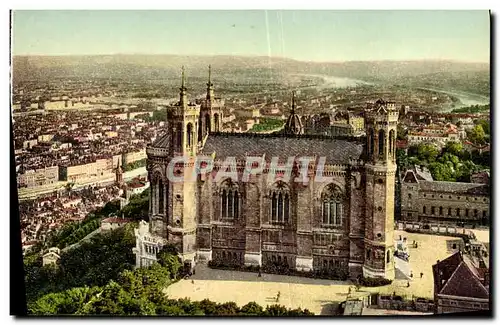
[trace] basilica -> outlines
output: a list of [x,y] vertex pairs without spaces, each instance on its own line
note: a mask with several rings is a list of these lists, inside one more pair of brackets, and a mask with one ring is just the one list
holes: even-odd
[[[183,262],[192,265],[214,261],[242,266],[278,264],[297,271],[341,271],[353,278],[360,276],[393,279],[395,275],[394,256],[394,206],[396,163],[396,139],[398,112],[394,103],[381,100],[368,104],[364,112],[365,137],[306,135],[300,117],[295,111],[295,103],[292,97],[292,109],[282,132],[270,134],[236,133],[221,133],[224,102],[215,96],[209,72],[206,97],[200,105],[190,103],[187,98],[183,72],[179,101],[168,109],[165,133],[147,147],[147,170],[151,187],[149,211],[149,222],[143,221],[136,230],[136,267],[148,266],[156,260],[156,253],[167,243],[175,244]],[[168,176],[167,168],[172,159],[181,156],[188,157],[184,163],[174,165],[174,176],[190,175],[196,167],[196,158],[201,155],[213,157],[213,172],[219,171],[227,157],[235,157],[237,174],[244,174],[248,157],[263,159],[264,165],[261,172],[246,179],[216,178],[206,175],[198,175],[195,181],[173,182]],[[271,162],[272,157],[279,157],[280,163],[297,156],[288,172],[297,176],[301,161],[298,157],[308,157],[311,162],[307,168],[308,178],[302,182],[268,178],[268,173],[277,173]],[[315,178],[319,164],[323,164],[323,178]]]

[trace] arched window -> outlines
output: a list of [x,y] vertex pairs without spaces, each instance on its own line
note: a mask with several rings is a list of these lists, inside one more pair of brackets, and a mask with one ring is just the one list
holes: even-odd
[[384,130],[380,130],[379,132],[378,139],[378,154],[381,155],[385,156],[385,132]]
[[386,263],[390,263],[390,252],[388,249],[386,256]]
[[423,214],[426,214],[426,206],[423,206]]
[[410,199],[411,199],[412,196],[410,192],[408,195],[409,200]]
[[288,223],[290,218],[290,194],[287,187],[283,183],[279,182],[272,191],[270,195],[271,199],[271,222],[281,222]]
[[373,153],[375,144],[374,143],[374,133],[373,129],[369,129],[368,142],[368,149],[369,155],[372,155]]
[[158,204],[158,212],[159,214],[163,214],[164,212],[164,187],[162,179],[160,178],[158,182]]
[[465,216],[468,217],[469,217],[469,210],[467,207],[465,210]]
[[460,208],[457,208],[456,211],[456,216],[460,216]]
[[439,215],[443,215],[443,207],[439,207]]
[[448,208],[448,214],[447,212],[448,216],[451,216],[451,208]]
[[433,205],[431,208],[431,214],[434,215],[435,213],[435,208]]
[[214,124],[215,132],[219,132],[219,114],[214,114]]
[[177,123],[177,131],[176,129],[177,134],[176,141],[177,149],[180,150],[182,149],[182,123]]
[[283,194],[280,192],[278,195],[278,219],[282,216],[283,212]]
[[277,221],[277,194],[275,193],[273,193],[272,198],[272,203],[271,212],[272,218],[271,216],[272,221]]
[[228,208],[227,206],[228,212],[228,217],[232,217],[233,215],[233,205],[234,199],[233,195],[232,190],[229,190],[227,194],[227,200]]
[[478,217],[478,210],[476,209],[474,209],[474,217]]
[[221,218],[237,219],[239,215],[240,207],[240,201],[239,203],[240,196],[238,190],[237,185],[228,180],[222,184],[221,199]]
[[234,211],[234,216],[236,219],[239,215],[239,194],[237,190],[235,190],[234,193],[234,198],[233,203],[234,201],[234,206],[233,213]]
[[369,248],[366,253],[366,259],[369,260],[371,256],[371,251]]
[[288,223],[289,217],[290,204],[289,195],[288,193],[285,194],[284,203],[284,222],[287,223]]
[[206,134],[210,133],[211,129],[210,120],[210,116],[211,115],[207,114],[205,116],[205,128]]
[[395,132],[394,130],[390,130],[389,135],[389,153],[392,154],[395,152]]
[[203,128],[202,119],[200,118],[198,122],[198,142],[202,141],[203,139]]
[[321,199],[322,201],[322,216],[323,224],[328,225],[333,225],[337,226],[342,225],[343,207],[343,196],[341,191],[339,187],[332,184],[329,184],[323,191]]
[[222,214],[222,218],[227,218],[227,192],[225,189],[222,191],[221,206]]
[[188,147],[192,147],[193,145],[193,127],[191,123],[188,123],[187,126],[187,143]]

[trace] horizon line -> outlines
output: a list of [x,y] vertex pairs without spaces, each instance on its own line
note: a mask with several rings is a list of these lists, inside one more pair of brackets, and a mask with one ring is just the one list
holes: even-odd
[[230,54],[215,54],[211,55],[203,54],[180,54],[158,53],[149,54],[147,53],[101,53],[97,54],[11,54],[11,58],[18,57],[88,57],[111,56],[166,56],[189,57],[236,57],[259,58],[265,58],[295,61],[305,63],[342,63],[365,62],[420,62],[424,61],[445,62],[465,63],[474,64],[490,64],[490,60],[486,61],[471,61],[443,58],[432,58],[410,59],[385,59],[363,60],[335,60],[329,61],[317,60],[304,60],[287,57],[262,55],[246,55],[240,54],[236,55]]

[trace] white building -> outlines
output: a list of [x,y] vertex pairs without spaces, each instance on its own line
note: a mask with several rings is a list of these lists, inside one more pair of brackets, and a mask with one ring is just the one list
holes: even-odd
[[51,264],[57,265],[58,260],[59,262],[60,256],[60,249],[56,247],[53,247],[49,249],[47,253],[43,255],[42,260],[42,265],[45,266]]
[[157,261],[156,255],[162,248],[166,243],[165,239],[152,235],[149,231],[149,223],[143,220],[139,224],[138,228],[134,229],[136,240],[136,247],[132,249],[136,257],[136,267],[146,267],[151,265]]

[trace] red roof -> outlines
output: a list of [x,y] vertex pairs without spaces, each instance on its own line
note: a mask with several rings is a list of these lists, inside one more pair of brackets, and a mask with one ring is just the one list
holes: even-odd
[[407,147],[408,145],[408,141],[406,140],[397,140],[396,143],[396,147],[400,149],[403,149]]
[[436,294],[487,299],[489,298],[489,290],[485,287],[476,274],[477,270],[474,266],[467,264],[459,251],[446,259],[438,263],[433,266],[434,284]]

